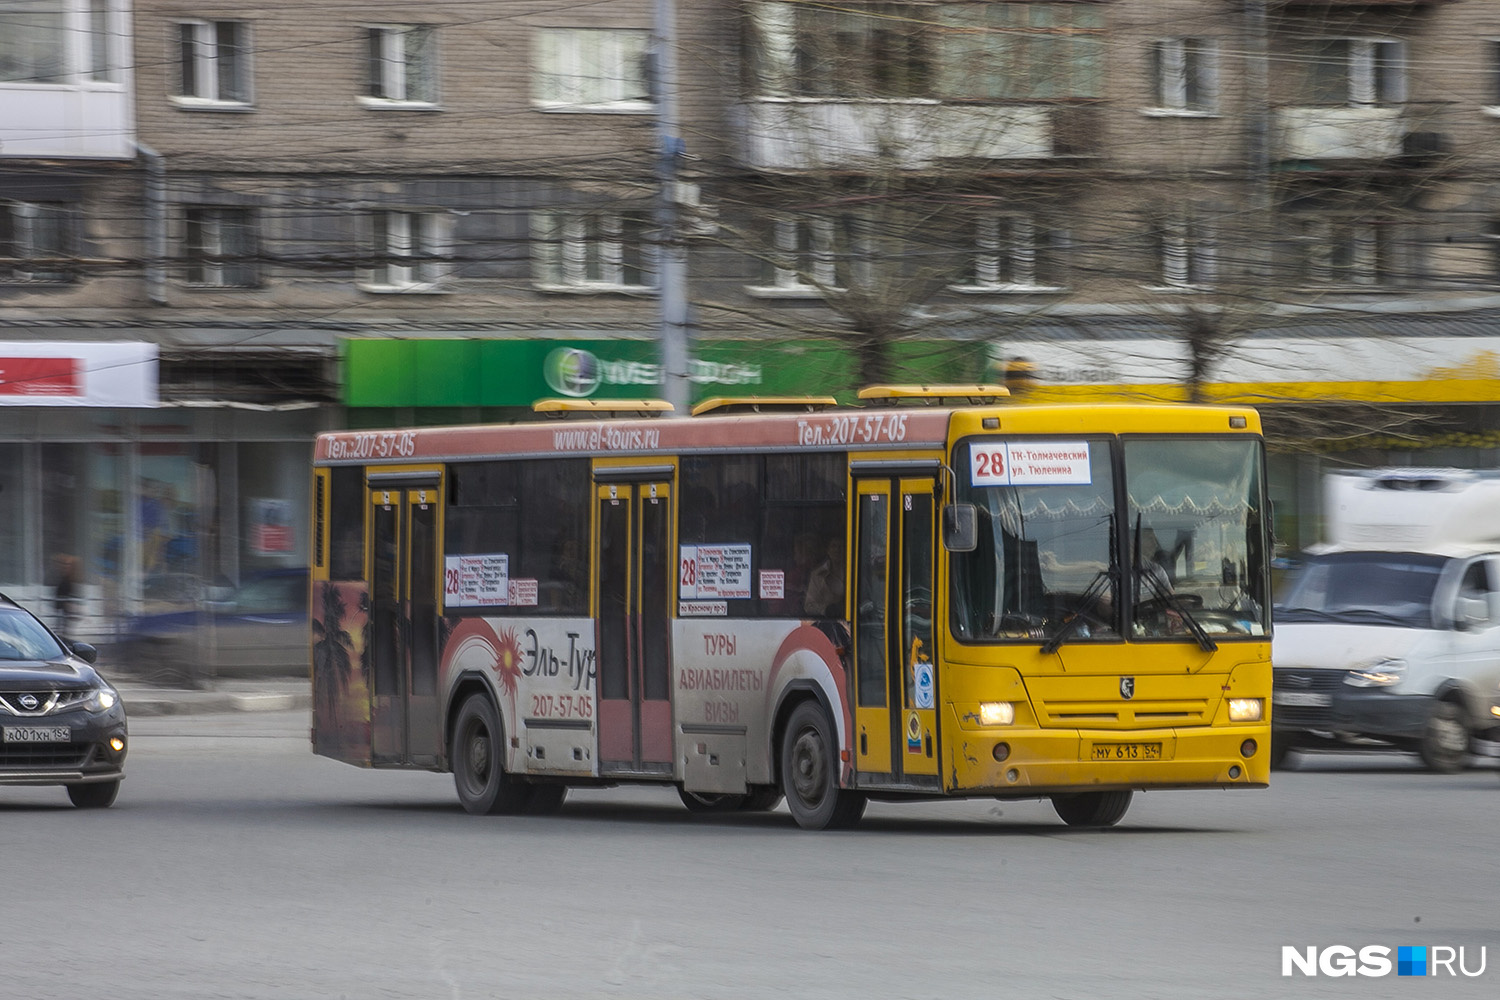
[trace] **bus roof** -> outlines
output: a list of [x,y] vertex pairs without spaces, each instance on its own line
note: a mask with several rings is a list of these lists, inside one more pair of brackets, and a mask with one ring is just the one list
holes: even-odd
[[399,464],[494,458],[619,456],[737,451],[838,451],[943,450],[950,435],[1002,433],[1057,436],[1122,433],[1260,433],[1259,416],[1253,408],[1178,404],[999,404],[994,406],[951,408],[842,408],[820,412],[712,414],[688,418],[585,419],[531,423],[323,432],[315,440],[315,464]]

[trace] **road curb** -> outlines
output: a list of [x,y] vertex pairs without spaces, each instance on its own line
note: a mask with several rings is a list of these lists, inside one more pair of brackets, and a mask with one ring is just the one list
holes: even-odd
[[219,713],[287,711],[311,708],[311,695],[303,693],[285,693],[201,692],[188,691],[174,694],[121,692],[128,717],[143,717],[190,714],[215,714]]

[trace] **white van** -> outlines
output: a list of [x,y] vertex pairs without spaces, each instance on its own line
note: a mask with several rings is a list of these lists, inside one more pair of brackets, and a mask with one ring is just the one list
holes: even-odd
[[1396,747],[1417,752],[1431,770],[1447,773],[1461,770],[1477,736],[1491,736],[1500,724],[1500,476],[1455,469],[1388,469],[1330,475],[1325,481],[1325,514],[1330,543],[1311,548],[1279,594],[1274,613],[1273,660],[1272,763],[1276,767],[1289,749],[1300,747]]

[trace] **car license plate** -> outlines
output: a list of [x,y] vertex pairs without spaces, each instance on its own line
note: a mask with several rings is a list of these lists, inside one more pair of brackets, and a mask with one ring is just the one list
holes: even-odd
[[1273,691],[1272,703],[1281,705],[1297,707],[1327,707],[1331,705],[1332,699],[1331,694],[1322,692]]
[[1162,744],[1158,742],[1144,742],[1094,743],[1092,747],[1092,760],[1158,760],[1162,758]]
[[37,743],[72,742],[72,731],[70,727],[6,726],[2,729],[4,742],[11,743]]

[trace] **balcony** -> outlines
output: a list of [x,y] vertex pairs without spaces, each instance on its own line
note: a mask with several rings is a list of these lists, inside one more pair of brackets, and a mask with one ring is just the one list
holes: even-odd
[[0,158],[71,158],[132,159],[135,137],[129,91],[122,85],[100,84],[61,85],[25,83],[0,83]]
[[1285,107],[1273,110],[1273,151],[1278,161],[1363,163],[1370,166],[1381,161],[1399,161],[1405,164],[1430,163],[1449,152],[1449,137],[1452,133],[1451,106],[1444,102],[1415,102],[1396,105]]
[[892,169],[902,171],[921,171],[984,163],[1042,160],[1097,155],[1099,133],[1092,107],[1050,104],[1004,105],[947,104],[926,100],[817,100],[790,98],[759,98],[739,104],[733,111],[739,142],[739,161],[752,169],[774,172]]

